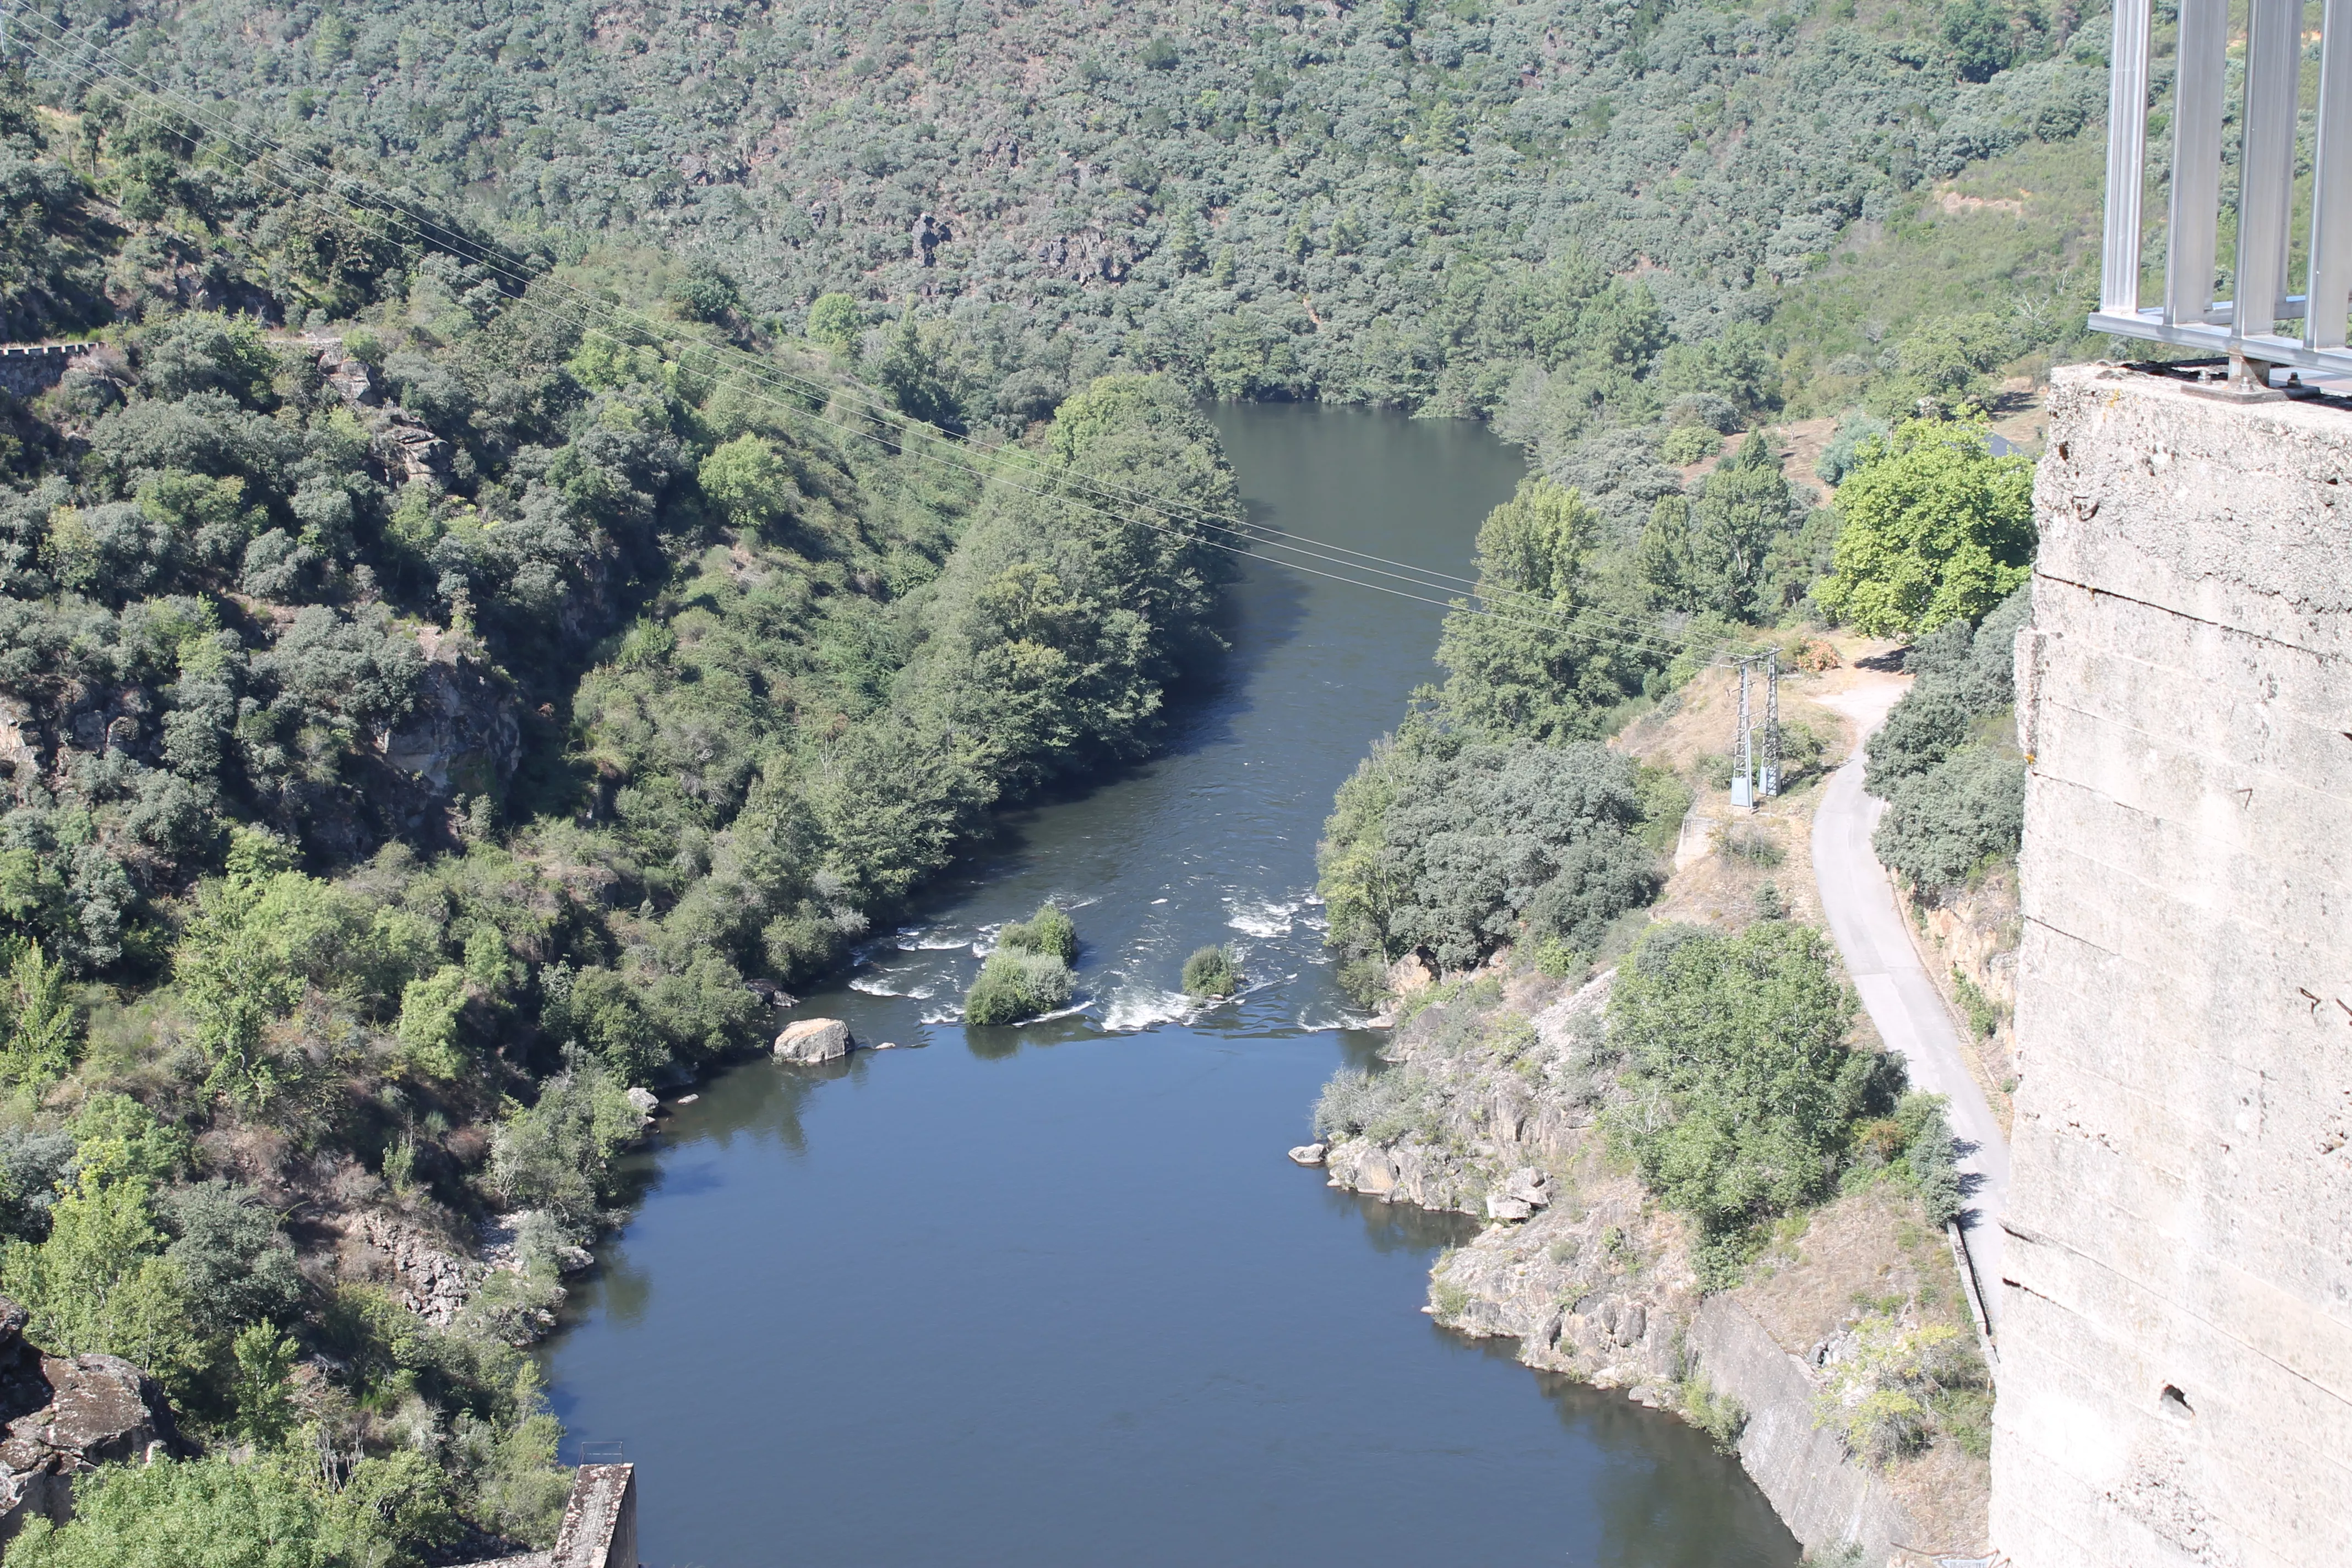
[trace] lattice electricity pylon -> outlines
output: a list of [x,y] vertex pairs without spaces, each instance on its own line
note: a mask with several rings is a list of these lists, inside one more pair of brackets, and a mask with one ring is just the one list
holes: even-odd
[[1731,782],[1730,803],[1733,807],[1753,808],[1755,803],[1754,782],[1754,760],[1751,732],[1750,676],[1753,660],[1743,658],[1739,662],[1739,692],[1738,712],[1738,731],[1734,753],[1735,772]]
[[1766,797],[1777,796],[1780,791],[1782,755],[1778,699],[1779,668],[1776,650],[1766,653],[1765,661],[1766,700],[1760,773],[1760,794]]
[[[2289,236],[2300,205],[2295,189],[2304,0],[2249,0],[2232,300],[2212,300],[2220,227],[2230,0],[2179,0],[2167,243],[2161,304],[2140,304],[2142,231],[2151,56],[2152,0],[2117,0],[2115,9],[2101,303],[2089,319],[2090,330],[2191,347],[2230,356],[2233,383],[2249,389],[2265,384],[2270,366],[2294,366],[2352,374],[2352,352],[2347,352],[2347,299],[2352,299],[2352,0],[2324,0],[2308,214],[2310,240],[2305,293],[2289,294]],[[2301,321],[2299,336],[2278,332],[2280,321]]]

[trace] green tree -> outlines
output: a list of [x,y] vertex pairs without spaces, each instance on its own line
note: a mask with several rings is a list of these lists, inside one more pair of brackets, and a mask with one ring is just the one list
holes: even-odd
[[231,1394],[235,1429],[247,1439],[264,1449],[277,1446],[293,1429],[295,1415],[289,1374],[298,1354],[296,1343],[268,1323],[253,1323],[237,1332],[232,1345],[234,1369]]
[[0,1004],[5,1004],[7,1033],[5,1047],[0,1050],[0,1081],[37,1093],[63,1076],[71,1066],[80,1030],[79,1012],[67,993],[65,964],[47,962],[38,942],[26,942],[9,963],[5,992],[0,992]]
[[1610,1114],[1609,1128],[1635,1158],[1646,1184],[1670,1205],[1696,1216],[1711,1234],[1733,1233],[1819,1198],[1836,1176],[1853,1123],[1870,1105],[1874,1059],[1845,1046],[1858,1005],[1818,930],[1772,920],[1728,937],[1675,923],[1654,925],[1619,972],[1607,1009],[1610,1040],[1629,1058],[1633,1099]]
[[807,333],[809,338],[842,354],[854,353],[865,325],[863,312],[855,298],[845,293],[834,292],[822,295],[810,306],[807,317]]
[[471,995],[467,971],[458,965],[443,964],[429,977],[410,981],[404,989],[394,1032],[401,1044],[403,1065],[421,1079],[444,1082],[455,1081],[464,1070],[465,1061],[457,1047],[459,1023]]
[[37,1517],[8,1548],[14,1568],[410,1568],[457,1537],[446,1482],[432,1458],[410,1449],[357,1461],[338,1489],[322,1483],[314,1467],[291,1455],[269,1455],[247,1463],[226,1457],[106,1467],[77,1482],[73,1521],[60,1528]]
[[51,1210],[49,1237],[38,1245],[15,1240],[0,1249],[0,1286],[32,1314],[26,1335],[55,1353],[106,1352],[131,1360],[178,1397],[184,1397],[209,1363],[209,1347],[196,1328],[185,1280],[177,1266],[162,1255],[164,1237],[153,1221],[151,1184],[143,1177],[123,1173],[129,1157],[121,1145],[100,1141],[83,1143],[76,1184],[61,1194]]
[[1707,477],[1691,510],[1686,581],[1695,608],[1710,609],[1735,619],[1753,621],[1766,609],[1761,593],[1767,560],[1773,545],[1798,521],[1790,488],[1760,431],[1751,431],[1737,454]]
[[1444,693],[1448,714],[1473,731],[1498,738],[1519,737],[1554,742],[1594,734],[1603,712],[1639,690],[1650,657],[1643,646],[1625,637],[1625,616],[1642,609],[1638,597],[1622,605],[1609,602],[1609,584],[1591,569],[1601,548],[1603,521],[1577,491],[1540,475],[1523,480],[1513,498],[1492,511],[1478,535],[1479,595],[1492,614],[1456,611],[1445,620],[1436,658],[1452,673]]
[[1989,0],[1964,0],[1946,10],[1943,26],[1945,41],[1952,48],[1958,77],[1965,82],[1980,83],[2010,67],[2017,59],[2017,47],[2009,15]]
[[1984,422],[1911,420],[1898,426],[1892,440],[1870,453],[1840,488],[1835,500],[1843,520],[1831,575],[1815,589],[1815,600],[1848,625],[1871,636],[1922,636],[1955,620],[1979,620],[2029,578],[2036,535],[2032,511],[2032,462],[2024,457],[1990,455]]
[[705,495],[738,527],[761,528],[790,515],[798,495],[791,472],[772,443],[759,435],[748,433],[718,446],[699,465],[697,478]]

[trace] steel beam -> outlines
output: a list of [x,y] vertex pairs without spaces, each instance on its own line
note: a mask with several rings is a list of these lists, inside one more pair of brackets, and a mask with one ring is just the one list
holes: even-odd
[[2352,0],[2325,0],[2315,145],[2312,219],[2304,346],[2310,349],[2343,349],[2347,342],[2347,298],[2352,298]]

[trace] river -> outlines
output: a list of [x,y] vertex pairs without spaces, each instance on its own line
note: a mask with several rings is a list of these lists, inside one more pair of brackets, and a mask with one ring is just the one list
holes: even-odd
[[[1160,757],[1126,777],[1013,819],[1003,847],[930,900],[912,924],[872,938],[844,988],[811,994],[798,1015],[845,1016],[858,1040],[928,1047],[858,1054],[828,1071],[747,1063],[706,1084],[641,1160],[647,1193],[544,1353],[553,1403],[577,1444],[612,1445],[639,1466],[641,1555],[652,1565],[928,1565],[1559,1564],[1673,1568],[1786,1568],[1798,1548],[1738,1467],[1675,1418],[1517,1364],[1506,1342],[1465,1342],[1420,1315],[1432,1256],[1471,1234],[1469,1221],[1357,1200],[1286,1161],[1323,1080],[1380,1043],[1349,1023],[1320,943],[1313,847],[1334,788],[1433,668],[1438,608],[1254,562],[1235,591],[1231,655],[1218,689],[1186,705]],[[1216,419],[1255,517],[1354,549],[1466,574],[1477,523],[1518,479],[1519,458],[1477,427],[1324,406],[1225,407]],[[1075,910],[1085,1014],[1022,1029],[965,1030],[951,1016],[992,929],[1052,896]],[[1237,1002],[1192,1014],[1174,990],[1185,954],[1216,940],[1236,946],[1249,987]]]

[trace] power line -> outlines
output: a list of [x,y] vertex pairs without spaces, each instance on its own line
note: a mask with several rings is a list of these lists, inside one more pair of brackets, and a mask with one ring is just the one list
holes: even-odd
[[[625,323],[618,310],[546,275],[520,272],[488,247],[383,193],[368,190],[357,178],[295,153],[272,137],[216,122],[215,108],[159,83],[102,47],[79,44],[47,18],[27,10],[26,16],[65,43],[113,64],[113,72],[57,58],[32,43],[26,52],[75,82],[121,79],[158,104],[177,99],[180,112],[223,142],[257,157],[247,172],[296,198],[311,194],[271,170],[271,158],[317,175],[331,195],[383,221],[399,224],[415,237],[409,242],[381,237],[419,253],[435,246],[512,284],[514,303],[548,320],[564,321],[534,293],[563,295],[581,318],[563,324],[605,331],[619,340],[684,355],[698,352],[765,384],[770,404],[900,456],[908,452],[984,483],[994,481],[1037,499],[1076,506],[1113,521],[1135,523],[1213,549],[1438,607],[1535,629],[1578,634],[1589,641],[1680,658],[1687,648],[1632,616],[1588,605],[1565,615],[1536,595],[1487,584],[1239,520],[1240,527],[1201,507],[1171,508],[1130,487],[1108,486],[1065,473],[1053,476],[1066,485],[1180,522],[1189,512],[1194,526],[1245,541],[1240,545],[1178,527],[1171,528],[1013,481],[1004,470],[1024,467],[1018,453],[984,469],[944,456],[936,446],[966,447],[952,433],[906,416],[866,395],[865,411],[899,429],[898,441],[799,406],[795,397],[772,395],[783,386],[823,397],[828,406],[846,391],[856,405],[857,391],[803,376],[740,349],[684,336],[671,342],[646,322]],[[1449,584],[1463,584],[1491,607],[1438,599],[1350,574],[1366,572],[1434,592],[1450,593]],[[1264,552],[1271,549],[1308,555],[1341,569],[1335,572]],[[920,431],[931,444],[912,444],[906,437]],[[1725,642],[1706,660],[1717,663]]]

